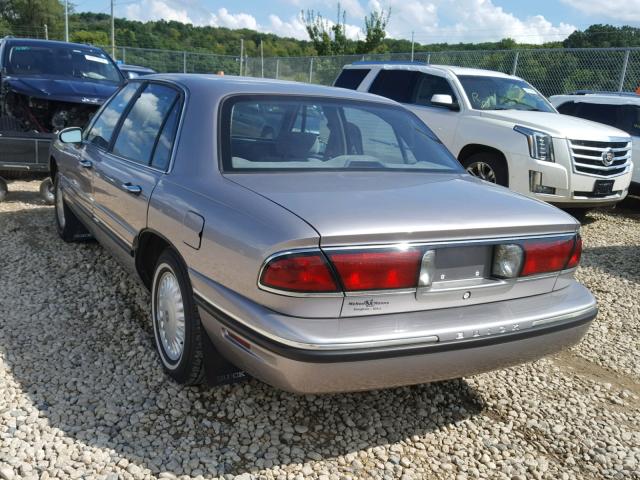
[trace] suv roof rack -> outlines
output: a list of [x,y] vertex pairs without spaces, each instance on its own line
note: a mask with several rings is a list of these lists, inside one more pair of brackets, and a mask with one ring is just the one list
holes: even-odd
[[406,61],[358,61],[352,62],[352,65],[378,65],[383,64],[404,65],[422,65],[424,66],[429,65],[425,62],[419,61],[412,61],[408,60]]
[[623,96],[629,96],[636,97],[639,95],[634,92],[617,92],[607,91],[585,90],[578,90],[567,94],[570,95],[600,95]]

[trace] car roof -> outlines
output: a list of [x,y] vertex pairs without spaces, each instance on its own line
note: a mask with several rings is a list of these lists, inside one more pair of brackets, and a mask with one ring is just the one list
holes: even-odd
[[117,64],[118,68],[128,70],[137,70],[144,71],[153,72],[155,73],[156,71],[149,67],[127,64]]
[[76,43],[53,40],[48,40],[28,38],[14,37],[5,37],[1,40],[9,44],[13,43],[37,45],[47,46],[48,45],[54,45],[62,47],[69,47],[92,48],[102,50],[101,48],[93,45],[80,43]]
[[582,103],[594,103],[603,104],[622,105],[629,104],[640,105],[640,95],[634,94],[630,92],[588,92],[586,93],[578,92],[569,94],[555,95],[548,98],[552,101],[557,101],[561,100],[566,101],[572,101]]
[[433,64],[429,64],[421,62],[396,62],[360,61],[343,67],[349,69],[356,68],[379,67],[388,70],[402,70],[433,71],[448,72],[457,76],[461,75],[484,76],[511,78],[517,79],[517,77],[497,71],[490,70],[456,66]]
[[330,98],[341,98],[373,102],[394,105],[399,105],[394,101],[380,96],[348,89],[299,82],[227,75],[160,73],[146,76],[138,81],[154,80],[163,80],[178,84],[184,87],[194,94],[214,95],[221,98],[232,94],[261,94],[318,96]]

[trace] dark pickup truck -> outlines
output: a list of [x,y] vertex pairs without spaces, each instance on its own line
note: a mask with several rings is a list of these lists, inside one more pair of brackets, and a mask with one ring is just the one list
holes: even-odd
[[[0,202],[7,194],[7,184],[3,177],[45,174],[49,171],[49,144],[56,133],[64,128],[72,126],[84,127],[98,108],[126,79],[109,56],[99,48],[88,45],[53,41],[5,37],[0,42]],[[50,180],[46,178],[39,189],[48,203],[53,201]]]

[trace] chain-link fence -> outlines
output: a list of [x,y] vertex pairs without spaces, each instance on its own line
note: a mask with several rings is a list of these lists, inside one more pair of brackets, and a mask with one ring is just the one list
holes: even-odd
[[[640,48],[574,49],[559,49],[552,49],[451,51],[433,52],[416,52],[413,60],[431,64],[452,65],[488,69],[520,76],[531,83],[547,96],[579,90],[634,91],[640,84]],[[311,57],[247,58],[244,74],[250,76],[258,76],[316,83],[329,85],[333,82],[344,65],[359,61],[411,61],[411,53],[391,53],[378,55],[351,55],[327,57]]]
[[[555,49],[491,50],[416,52],[412,60],[426,63],[481,68],[514,74],[523,78],[531,83],[546,96],[580,90],[633,91],[640,86],[640,48],[600,48],[570,49],[559,48]],[[125,63],[149,67],[160,72],[215,73],[222,71],[228,74],[282,79],[331,85],[344,65],[359,61],[412,61],[411,53],[399,53],[310,57],[269,57],[262,59],[257,57],[243,58],[200,51],[181,51],[119,46],[114,49],[114,57]],[[11,31],[0,31],[0,36],[9,34],[22,37],[43,38],[52,38],[46,28],[17,30],[13,27]],[[111,47],[103,46],[104,50],[111,53]]]

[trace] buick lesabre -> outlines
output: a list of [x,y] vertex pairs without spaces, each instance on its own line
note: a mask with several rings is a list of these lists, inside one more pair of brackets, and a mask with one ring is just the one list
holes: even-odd
[[68,242],[94,236],[126,266],[130,267],[151,292],[154,340],[164,369],[177,382],[191,384],[204,380],[206,371],[230,364],[267,383],[293,392],[332,392],[374,389],[460,377],[537,359],[578,342],[598,311],[592,294],[572,278],[582,250],[578,223],[563,211],[470,176],[429,129],[416,116],[393,101],[359,92],[288,82],[229,77],[162,74],[131,80],[104,104],[84,131],[72,127],[61,132],[51,151],[51,167],[55,188],[55,216],[61,237]]

